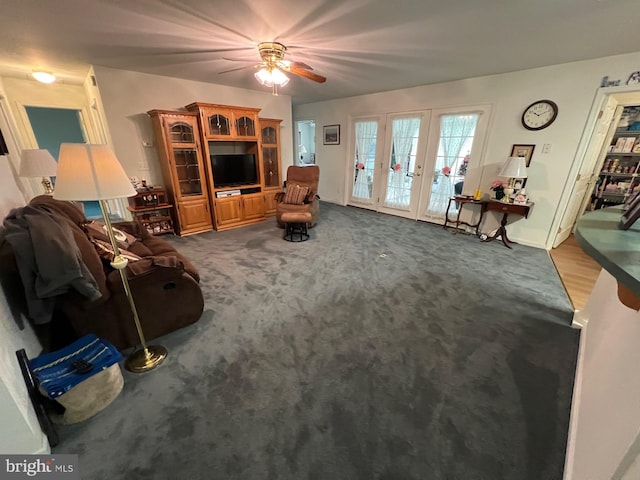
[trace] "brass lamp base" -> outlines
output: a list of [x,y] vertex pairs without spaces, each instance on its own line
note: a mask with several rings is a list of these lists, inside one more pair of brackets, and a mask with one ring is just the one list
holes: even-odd
[[153,369],[162,363],[168,354],[167,349],[162,346],[155,345],[135,351],[129,356],[125,362],[125,367],[130,371],[136,373],[146,372]]

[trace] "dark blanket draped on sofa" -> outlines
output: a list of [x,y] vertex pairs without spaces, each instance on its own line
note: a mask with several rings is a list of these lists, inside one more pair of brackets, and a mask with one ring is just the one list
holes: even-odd
[[[77,336],[93,333],[120,348],[135,346],[138,342],[138,336],[119,273],[109,265],[108,260],[100,257],[92,240],[109,242],[107,236],[87,227],[89,221],[74,203],[55,200],[49,196],[43,195],[34,198],[21,212],[47,212],[47,219],[40,213],[39,221],[49,223],[49,227],[39,230],[36,236],[31,235],[31,242],[39,243],[35,251],[47,256],[57,255],[50,245],[40,245],[66,241],[68,249],[64,257],[33,261],[37,270],[28,276],[21,278],[19,271],[26,267],[20,266],[22,243],[15,249],[6,234],[11,235],[11,228],[5,229],[5,235],[0,235],[0,275],[3,286],[21,284],[23,279],[36,282],[25,289],[21,299],[11,298],[19,289],[13,288],[7,295],[9,302],[19,307],[29,305],[21,313],[37,322],[32,312],[33,308],[28,291],[39,294],[43,273],[38,267],[49,267],[57,264],[61,270],[74,269],[66,263],[77,261],[81,266],[75,265],[80,270],[89,274],[68,283],[65,288],[54,290],[56,307],[66,318]],[[127,273],[146,339],[152,339],[196,322],[202,314],[204,303],[199,283],[199,276],[195,267],[170,244],[161,238],[152,236],[137,222],[123,222],[115,226],[136,238],[126,249],[140,258],[127,266]],[[56,275],[49,272],[54,278],[65,278],[65,274]],[[91,276],[94,282],[94,288],[89,288]],[[52,228],[51,222],[58,224]]]

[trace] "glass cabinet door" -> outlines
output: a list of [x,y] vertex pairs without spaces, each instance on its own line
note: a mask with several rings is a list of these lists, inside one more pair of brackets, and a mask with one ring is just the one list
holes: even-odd
[[280,187],[279,175],[278,154],[277,147],[263,147],[262,151],[263,155],[264,175],[264,179],[265,187]]
[[185,196],[202,195],[203,191],[199,168],[197,152],[195,148],[174,148],[173,153],[181,196]]
[[181,122],[177,122],[170,125],[169,132],[170,130],[170,141],[173,143],[195,143],[194,131],[192,126],[186,123]]
[[236,119],[235,125],[236,127],[236,133],[238,137],[256,137],[255,128],[255,123],[253,119],[247,116],[241,116]]
[[209,135],[218,136],[231,136],[230,122],[229,117],[223,115],[219,113],[209,115],[208,120]]
[[263,144],[273,144],[273,145],[277,144],[277,142],[276,129],[272,127],[264,127],[266,128],[262,128],[261,132],[262,140]]

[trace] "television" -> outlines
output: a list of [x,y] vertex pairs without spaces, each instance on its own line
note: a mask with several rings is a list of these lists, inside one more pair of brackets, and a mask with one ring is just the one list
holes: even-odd
[[255,154],[248,154],[214,154],[210,155],[211,166],[214,184],[216,188],[253,184],[258,183],[258,174]]

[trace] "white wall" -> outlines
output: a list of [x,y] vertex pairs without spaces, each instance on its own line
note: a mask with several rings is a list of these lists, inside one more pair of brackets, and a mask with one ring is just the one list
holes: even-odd
[[[0,438],[0,453],[6,454],[13,453],[48,453],[49,447],[46,438],[40,429],[35,413],[28,397],[25,385],[15,355],[16,350],[24,347],[30,359],[40,353],[41,348],[26,320],[22,331],[17,325],[10,311],[2,289],[0,289],[0,424],[2,428]],[[8,156],[0,156],[0,218],[4,219],[12,208],[24,205],[25,200],[14,181]]]
[[[273,96],[269,90],[262,92],[174,78],[95,66],[94,68],[115,153],[129,175],[147,179],[152,184],[157,185],[163,182],[150,119],[146,112],[153,109],[183,110],[185,105],[195,102],[201,102],[257,108],[261,108],[260,117],[282,119],[281,130],[282,161],[283,171],[293,162],[291,106],[291,97],[284,95]],[[154,147],[144,147],[143,142],[153,142]]]
[[[638,70],[640,63],[640,52],[630,54],[445,83],[296,106],[294,108],[294,119],[315,118],[319,133],[323,125],[340,124],[342,138],[339,146],[327,146],[317,143],[316,162],[321,167],[320,196],[325,200],[341,204],[346,204],[345,175],[350,174],[351,160],[348,150],[349,116],[403,112],[417,110],[484,104],[492,105],[492,117],[485,148],[485,154],[481,161],[483,165],[502,165],[509,155],[513,144],[536,144],[528,174],[527,191],[535,205],[528,219],[516,221],[508,227],[509,236],[516,241],[541,248],[545,246],[595,95],[604,76],[625,81],[632,71]],[[536,132],[528,131],[521,126],[520,120],[523,109],[537,99],[551,99],[559,105],[559,117],[549,128]],[[485,192],[498,174],[493,166],[483,172],[480,188]],[[542,154],[542,144],[551,144],[549,154]]]
[[581,333],[580,352],[574,390],[565,479],[570,480],[603,479],[640,478],[636,476],[630,477],[629,471],[638,470],[637,460],[640,448],[640,377],[637,372],[640,361],[640,313],[625,306],[619,301],[617,294],[618,284],[614,277],[603,268],[584,309],[579,315],[581,323],[586,324]]

